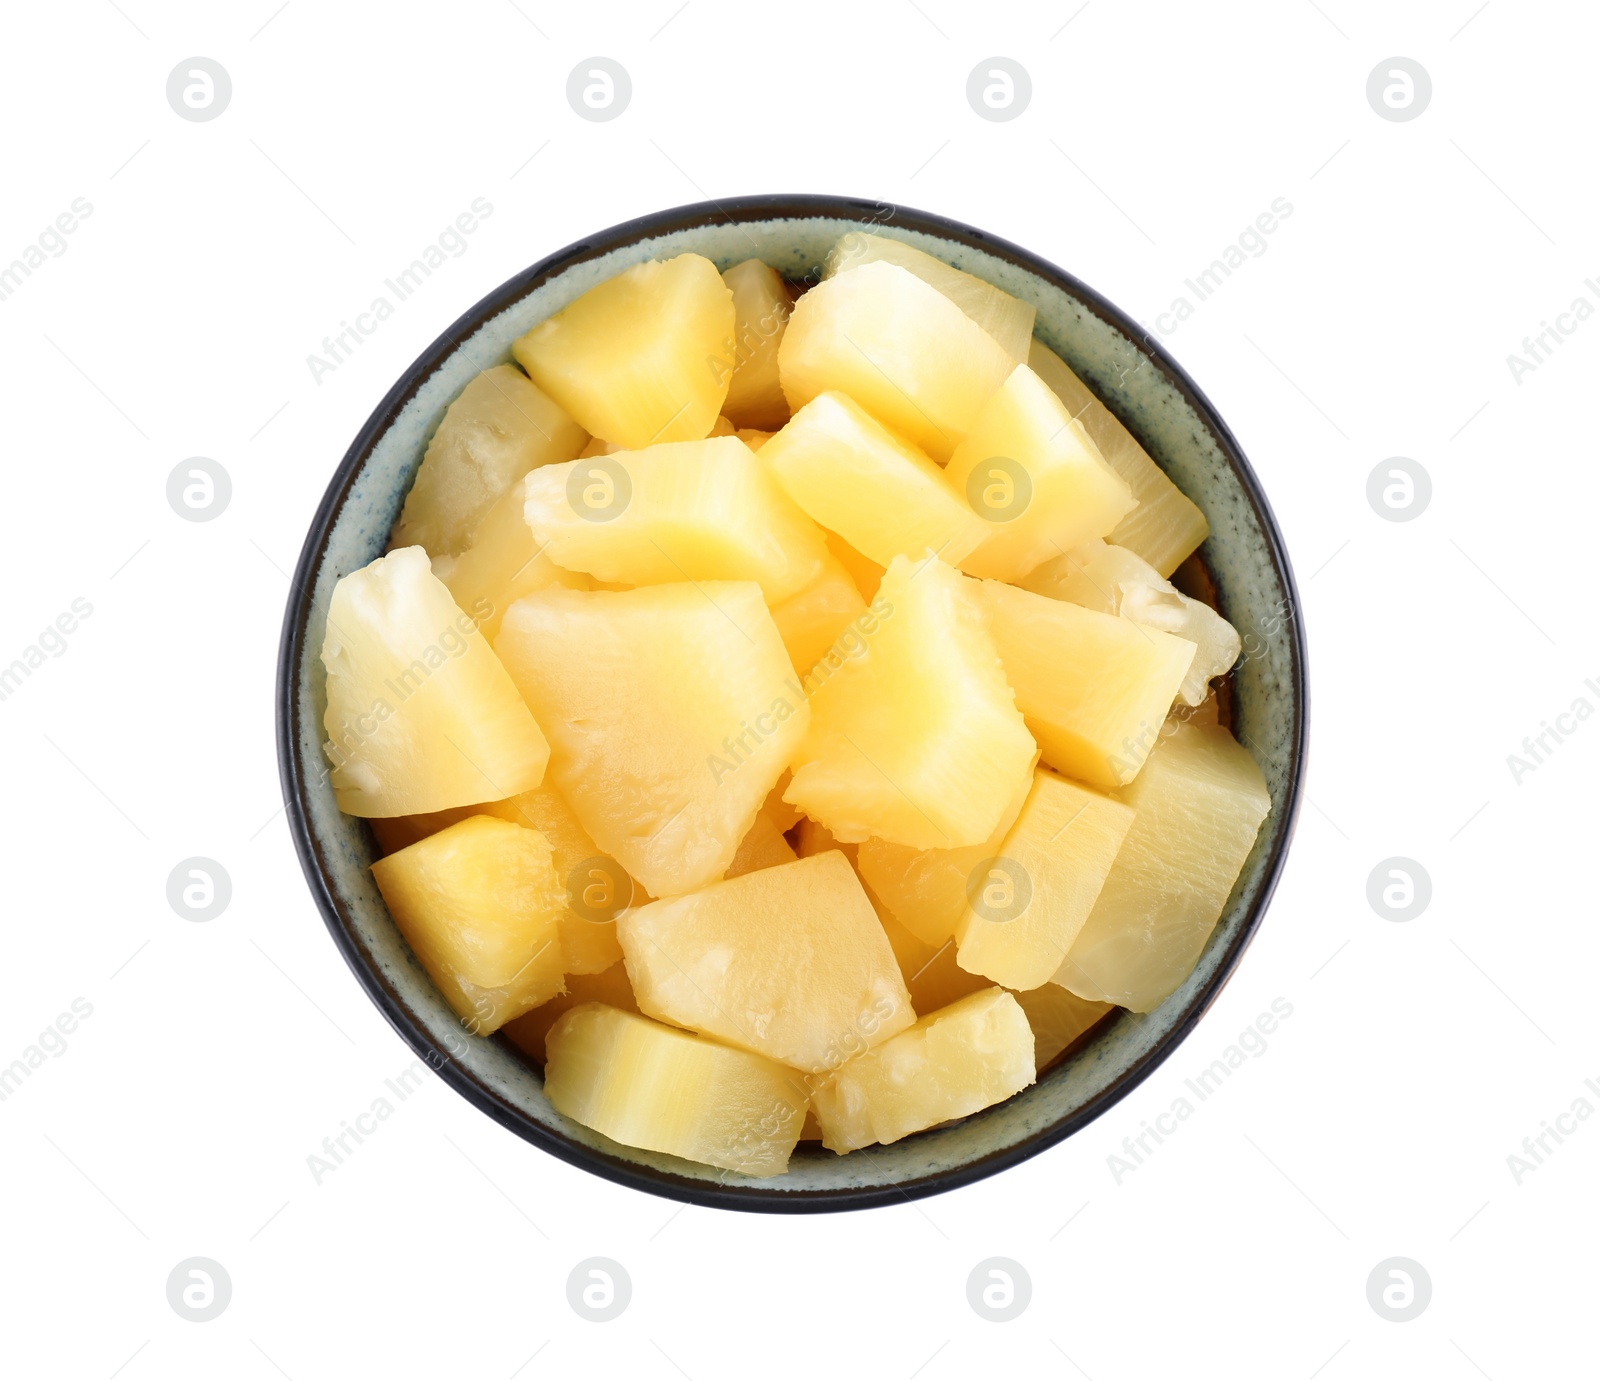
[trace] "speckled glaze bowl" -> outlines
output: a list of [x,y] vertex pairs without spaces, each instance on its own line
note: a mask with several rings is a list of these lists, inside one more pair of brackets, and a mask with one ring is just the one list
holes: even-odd
[[[1265,498],[1236,440],[1189,377],[1137,324],[1077,279],[1023,249],[942,217],[881,203],[826,196],[759,196],[669,210],[605,230],[530,267],[479,302],[421,355],[380,403],[340,463],[314,518],[295,575],[282,638],[276,700],[281,771],[291,829],[307,879],[330,932],[360,983],[407,1043],[466,1099],[534,1145],[603,1177],[670,1198],[725,1208],[785,1212],[852,1210],[941,1192],[1004,1170],[1076,1132],[1124,1097],[1176,1049],[1232,973],[1265,912],[1289,844],[1299,801],[1307,732],[1305,640],[1289,559]],[[1273,810],[1199,964],[1180,989],[1146,1017],[1116,1012],[1022,1094],[962,1121],[845,1157],[802,1143],[784,1176],[757,1180],[622,1146],[565,1118],[546,1101],[540,1077],[503,1038],[466,1035],[400,936],[367,870],[378,853],[368,826],[337,811],[320,750],[325,699],[320,657],[328,598],[337,579],[379,557],[444,408],[480,370],[508,360],[511,341],[591,287],[639,261],[694,251],[724,267],[757,256],[798,282],[814,275],[837,236],[853,228],[875,229],[903,239],[1037,306],[1037,335],[1061,355],[1205,513],[1212,531],[1201,552],[1224,614],[1242,632],[1246,648],[1227,697],[1234,732],[1259,762],[1273,799]]]

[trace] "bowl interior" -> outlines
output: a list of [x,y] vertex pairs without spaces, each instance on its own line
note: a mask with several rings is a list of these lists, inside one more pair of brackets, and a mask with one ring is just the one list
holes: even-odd
[[[756,198],[667,213],[594,237],[499,288],[424,355],[379,408],[337,474],[308,541],[286,627],[280,728],[291,820],[306,869],[335,937],[355,971],[402,1035],[456,1088],[517,1133],[603,1175],[671,1196],[732,1207],[791,1209],[851,1207],[954,1187],[1024,1157],[1091,1120],[1145,1076],[1180,1040],[1232,969],[1269,896],[1294,818],[1304,737],[1303,658],[1292,579],[1272,519],[1235,442],[1189,381],[1134,325],[1082,284],[1015,248],[929,215],[840,199]],[[1038,336],[1068,362],[1205,513],[1212,532],[1201,553],[1216,584],[1221,610],[1245,636],[1247,655],[1233,674],[1233,727],[1264,772],[1275,805],[1210,944],[1185,984],[1149,1015],[1115,1014],[1023,1094],[961,1122],[843,1157],[802,1144],[787,1175],[758,1181],[614,1143],[563,1117],[545,1099],[540,1076],[503,1039],[468,1036],[397,933],[367,869],[377,854],[368,827],[337,810],[320,749],[325,702],[320,657],[328,598],[336,579],[380,556],[427,444],[447,405],[480,370],[508,360],[511,341],[594,285],[638,261],[696,251],[723,267],[757,256],[797,281],[807,279],[852,222],[907,241],[1036,305]]]

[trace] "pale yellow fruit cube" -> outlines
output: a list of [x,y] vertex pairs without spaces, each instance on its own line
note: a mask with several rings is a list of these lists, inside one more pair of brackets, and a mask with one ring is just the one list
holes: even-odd
[[652,903],[619,919],[618,932],[636,998],[644,1013],[700,1032],[806,1072],[826,1071],[908,1027],[913,1019],[911,1003],[886,936],[853,869],[840,853],[829,852],[733,877],[687,895]]
[[827,1148],[841,1154],[875,1143],[890,1144],[908,1135],[949,1120],[970,1115],[1016,1094],[1035,1081],[1034,1039],[1026,1017],[1013,995],[999,988],[986,988],[919,1019],[912,1027],[846,1064],[816,1089],[811,1101]]
[[366,817],[413,814],[503,798],[541,784],[550,751],[542,731],[485,639],[432,572],[425,550],[415,545],[397,550],[338,580],[331,595],[321,655],[326,672],[325,752],[333,766],[330,778],[340,811]]
[[598,285],[514,342],[512,352],[531,378],[593,435],[627,449],[708,437],[721,410],[731,373],[730,347],[734,333],[734,298],[713,264],[701,255],[683,254],[670,260],[639,263]]
[[1150,1011],[1175,990],[1194,967],[1223,910],[1272,804],[1255,759],[1222,728],[1171,722],[1138,778],[1118,795],[1137,815],[1091,914],[1053,980],[1085,999],[1111,1002],[1139,1012]]
[[824,281],[799,298],[780,346],[779,365],[783,390],[794,411],[830,389],[845,393],[889,427],[896,429],[938,462],[946,461],[982,408],[1016,364],[1006,350],[939,291],[897,264],[869,263]]
[[804,675],[831,649],[844,658],[860,643],[859,622],[867,616],[867,607],[848,571],[831,553],[825,553],[818,576],[808,585],[786,599],[771,605],[771,613],[796,671]]
[[1135,817],[1132,808],[1043,769],[1036,769],[1031,791],[997,855],[976,865],[967,883],[967,903],[956,930],[960,966],[1014,990],[1029,990],[1049,981],[1058,970],[1089,915]]
[[394,547],[420,545],[432,556],[460,553],[475,541],[478,524],[515,482],[537,466],[574,459],[588,439],[586,431],[514,365],[493,366],[477,375],[449,406],[428,447],[420,469],[407,496],[394,536]]
[[473,1032],[484,1036],[563,990],[563,964],[558,919],[566,900],[552,864],[550,845],[540,833],[493,817],[475,815],[372,864],[371,872],[400,931],[453,1010]]
[[552,1105],[565,1115],[621,1144],[677,1156],[755,1178],[783,1174],[805,1118],[806,1093],[800,1076],[763,1057],[611,1007],[588,1002],[563,1013],[546,1036],[545,1092]]

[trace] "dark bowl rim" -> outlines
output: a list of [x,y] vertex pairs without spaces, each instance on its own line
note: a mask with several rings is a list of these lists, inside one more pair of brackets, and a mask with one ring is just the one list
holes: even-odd
[[[1235,436],[1194,380],[1140,324],[1076,277],[1028,250],[944,216],[871,199],[823,194],[759,194],[678,206],[620,223],[558,250],[496,287],[446,329],[401,375],[360,429],[323,493],[295,568],[281,635],[275,694],[277,750],[287,818],[302,869],[334,943],[370,998],[409,1047],[461,1096],[509,1130],[563,1161],[622,1185],[685,1203],[724,1209],[784,1213],[844,1211],[902,1203],[959,1188],[1021,1163],[1080,1130],[1126,1097],[1179,1047],[1231,977],[1264,918],[1283,869],[1299,812],[1308,744],[1308,682],[1303,611],[1284,539],[1260,484]],[[959,1166],[899,1184],[793,1191],[711,1183],[646,1166],[563,1138],[526,1115],[435,1045],[429,1033],[373,962],[328,881],[319,844],[311,828],[296,718],[296,684],[315,580],[332,529],[363,463],[424,381],[480,327],[560,271],[644,239],[711,224],[816,217],[861,223],[890,223],[995,255],[1057,286],[1136,345],[1206,423],[1251,503],[1288,602],[1294,718],[1293,749],[1281,808],[1274,812],[1270,852],[1254,904],[1211,977],[1165,1036],[1088,1103],[1015,1144]]]

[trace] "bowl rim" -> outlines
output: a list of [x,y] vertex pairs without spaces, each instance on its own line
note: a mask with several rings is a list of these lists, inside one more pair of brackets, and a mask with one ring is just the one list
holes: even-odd
[[[559,249],[495,287],[442,332],[400,375],[352,440],[318,504],[293,574],[281,633],[274,699],[278,763],[288,825],[309,887],[339,952],[366,992],[405,1043],[463,1098],[504,1127],[555,1157],[618,1184],[681,1202],[724,1209],[784,1213],[844,1211],[902,1203],[962,1187],[1019,1164],[1086,1127],[1138,1087],[1181,1045],[1233,975],[1265,916],[1284,867],[1300,809],[1308,747],[1308,672],[1303,611],[1285,541],[1255,472],[1227,424],[1187,372],[1141,324],[1069,272],[1011,242],[942,215],[879,200],[828,194],[758,194],[680,205],[619,223]],[[1009,1147],[902,1183],[790,1191],[708,1182],[641,1164],[562,1138],[494,1091],[437,1045],[368,954],[330,881],[311,821],[296,715],[298,675],[318,568],[345,500],[375,446],[419,388],[476,330],[546,281],[573,266],[645,239],[711,224],[819,218],[902,227],[992,255],[1050,282],[1131,341],[1205,422],[1255,513],[1276,576],[1288,597],[1293,728],[1289,767],[1258,892],[1215,970],[1165,1036],[1086,1103]]]

